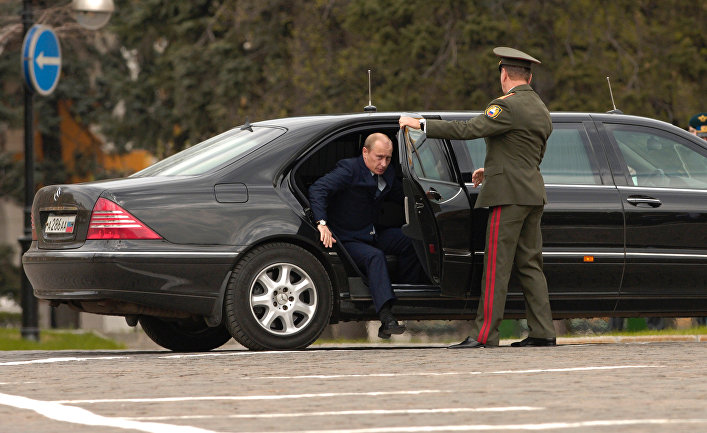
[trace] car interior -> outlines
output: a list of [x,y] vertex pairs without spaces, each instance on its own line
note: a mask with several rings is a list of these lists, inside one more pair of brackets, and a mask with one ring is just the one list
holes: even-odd
[[694,168],[689,166],[688,162],[696,159],[697,155],[682,155],[680,151],[687,152],[687,148],[669,140],[643,133],[615,131],[614,135],[628,168],[634,186],[671,187],[675,188],[686,187],[705,187],[699,176],[699,170],[696,174]]
[[[367,136],[374,132],[381,132],[387,135],[393,143],[393,156],[390,164],[395,171],[397,179],[402,180],[402,173],[399,161],[397,145],[397,138],[398,128],[359,128],[326,140],[306,154],[294,168],[291,175],[293,179],[294,192],[307,211],[309,207],[308,189],[316,180],[333,169],[339,160],[361,155],[364,142]],[[377,225],[387,227],[401,227],[405,222],[404,210],[402,204],[387,201],[382,206]],[[365,277],[356,267],[344,249],[340,248],[338,252],[343,256],[345,265],[365,282]],[[388,266],[395,285],[396,265],[396,256],[387,256]]]
[[[375,129],[356,130],[326,141],[304,157],[293,170],[292,174],[297,191],[295,192],[302,203],[308,208],[308,189],[316,180],[333,169],[339,160],[361,155],[364,142],[367,136],[374,132],[383,132],[393,141],[393,156],[390,164],[396,173],[396,177],[401,181],[402,175],[399,162],[397,146],[397,135],[398,129],[391,129],[379,128]],[[390,202],[386,202],[379,217],[378,224],[387,227],[401,227],[405,221],[402,207]]]

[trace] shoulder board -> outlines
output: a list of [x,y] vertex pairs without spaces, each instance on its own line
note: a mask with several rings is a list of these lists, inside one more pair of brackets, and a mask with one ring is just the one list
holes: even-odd
[[495,99],[501,100],[505,99],[511,96],[515,95],[515,92],[513,92],[508,94],[507,94],[497,98]]

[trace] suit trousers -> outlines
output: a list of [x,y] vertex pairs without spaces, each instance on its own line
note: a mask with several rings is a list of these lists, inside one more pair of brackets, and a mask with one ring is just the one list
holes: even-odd
[[388,270],[385,255],[398,255],[398,283],[415,283],[420,282],[422,269],[410,239],[401,232],[400,228],[389,228],[378,231],[372,242],[368,243],[360,241],[344,241],[343,245],[358,267],[368,278],[368,285],[375,305],[376,313],[389,300],[395,299]]
[[488,346],[497,346],[499,342],[499,326],[503,318],[510,276],[512,271],[516,272],[525,298],[526,314],[530,336],[540,338],[554,338],[555,334],[550,307],[546,280],[543,272],[542,241],[540,226],[544,206],[503,205],[490,208],[487,227],[481,295],[471,335],[477,335],[476,340]]

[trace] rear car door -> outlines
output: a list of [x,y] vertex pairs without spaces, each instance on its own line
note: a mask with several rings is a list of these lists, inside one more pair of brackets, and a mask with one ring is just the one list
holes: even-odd
[[453,156],[443,140],[429,139],[420,131],[407,128],[399,130],[398,142],[405,197],[405,209],[406,223],[403,227],[403,232],[422,246],[420,253],[425,258],[426,270],[433,284],[438,285],[445,296],[462,297],[470,288],[471,265],[470,206],[467,195],[460,182]]
[[[640,125],[616,122],[604,122],[602,128],[616,152],[615,175],[625,210],[627,227],[626,236],[627,263],[621,291],[620,309],[659,313],[666,311],[698,312],[707,310],[707,147],[701,140],[688,138],[682,130],[672,131],[672,125]],[[693,301],[697,298],[701,299],[698,305]]]
[[[542,223],[544,269],[555,315],[574,311],[599,312],[612,311],[617,304],[624,262],[624,230],[623,213],[618,191],[612,180],[608,164],[595,127],[587,116],[574,115],[565,117],[555,115],[553,119],[553,130],[540,168],[544,178],[548,202],[545,206]],[[462,169],[471,203],[475,203],[478,192],[470,182],[470,172],[483,166],[487,147],[483,139],[453,141],[453,147],[457,155],[465,152],[470,166]],[[488,208],[473,209],[475,262],[474,267],[474,287],[481,283],[486,225]],[[525,311],[521,288],[513,276],[509,286],[507,313]]]

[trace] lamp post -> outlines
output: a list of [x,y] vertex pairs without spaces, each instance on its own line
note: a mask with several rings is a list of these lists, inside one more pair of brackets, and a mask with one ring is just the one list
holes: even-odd
[[[28,250],[32,240],[31,217],[31,209],[34,192],[34,172],[33,93],[27,84],[24,88],[24,160],[25,164],[24,209],[24,230],[23,235],[19,240],[21,246],[22,254]],[[22,323],[21,334],[23,338],[38,341],[39,337],[38,316],[38,303],[33,294],[33,290],[22,268],[21,283],[21,293]],[[31,0],[23,0],[22,20],[23,26],[23,32],[26,36],[33,23]]]
[[[32,226],[31,211],[34,195],[34,122],[33,103],[34,89],[27,82],[24,88],[24,149],[25,171],[24,222],[24,228],[23,235],[19,240],[23,254],[30,248],[32,240]],[[114,10],[113,0],[72,0],[72,8],[76,19],[80,25],[89,29],[95,30],[105,26]],[[22,327],[21,334],[24,339],[39,341],[38,302],[33,293],[33,288],[22,268],[21,285]],[[32,9],[32,0],[23,0],[22,21],[25,38],[34,24]],[[27,60],[23,49],[23,63]]]

